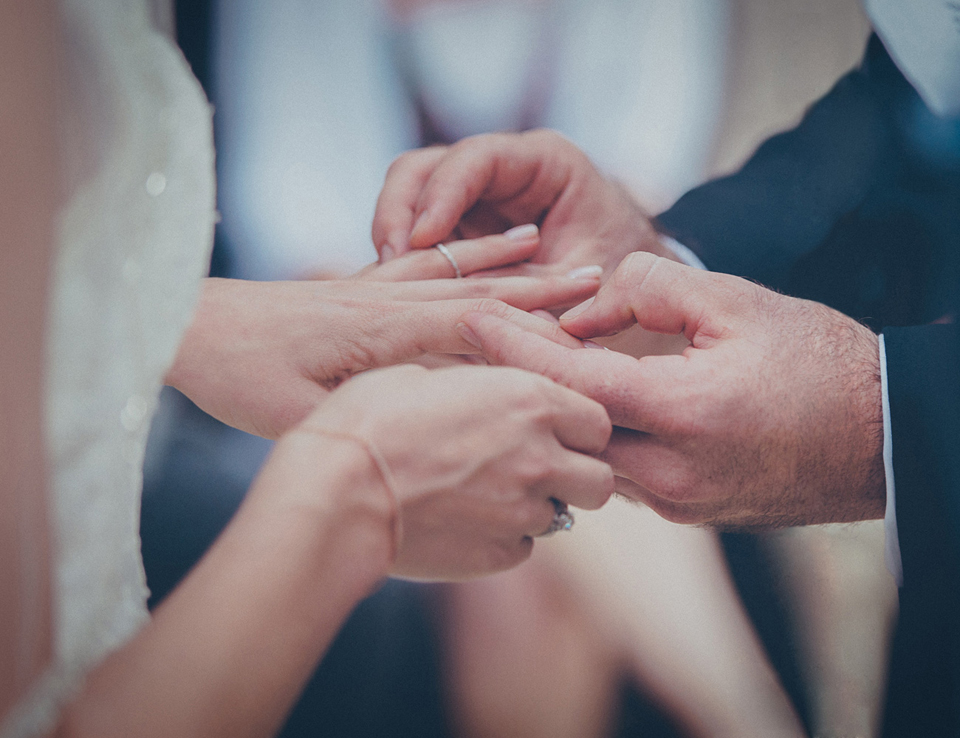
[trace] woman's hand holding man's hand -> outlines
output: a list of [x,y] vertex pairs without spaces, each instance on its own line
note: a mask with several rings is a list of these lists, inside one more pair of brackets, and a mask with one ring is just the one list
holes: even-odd
[[460,579],[507,569],[528,558],[535,537],[548,529],[556,512],[551,497],[588,510],[601,507],[613,491],[613,475],[609,465],[591,456],[604,450],[612,428],[603,406],[540,376],[516,369],[496,367],[455,367],[430,371],[412,365],[369,372],[345,382],[290,435],[310,431],[360,439],[384,459],[399,509],[401,535],[392,575],[421,579]]

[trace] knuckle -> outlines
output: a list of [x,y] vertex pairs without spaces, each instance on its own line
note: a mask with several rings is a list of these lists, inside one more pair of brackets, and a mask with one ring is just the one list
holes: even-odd
[[538,450],[528,454],[518,472],[518,478],[526,489],[538,488],[556,476],[556,465],[550,455],[543,450]]
[[617,267],[610,279],[612,283],[621,288],[628,288],[644,277],[650,269],[655,257],[649,253],[638,251],[627,254]]
[[393,177],[402,171],[407,169],[411,165],[414,158],[414,152],[409,151],[402,153],[392,161],[387,170],[387,178]]

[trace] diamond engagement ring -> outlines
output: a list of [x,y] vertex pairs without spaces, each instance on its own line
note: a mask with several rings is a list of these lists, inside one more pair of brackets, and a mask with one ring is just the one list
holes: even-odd
[[446,258],[454,269],[456,278],[462,278],[462,274],[459,265],[447,247],[441,243],[437,243],[434,247]]
[[569,510],[567,504],[555,498],[549,498],[554,507],[554,515],[550,525],[540,536],[548,536],[560,531],[568,531],[572,528],[575,521],[573,515]]

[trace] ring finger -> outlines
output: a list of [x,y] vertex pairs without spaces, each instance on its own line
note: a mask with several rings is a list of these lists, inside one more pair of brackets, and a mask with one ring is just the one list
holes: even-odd
[[362,278],[377,281],[397,281],[452,278],[456,277],[455,263],[459,268],[462,276],[493,268],[499,268],[521,262],[533,256],[539,246],[539,233],[535,225],[531,224],[512,229],[506,233],[444,243],[449,258],[437,248],[417,250],[366,271],[362,274]]

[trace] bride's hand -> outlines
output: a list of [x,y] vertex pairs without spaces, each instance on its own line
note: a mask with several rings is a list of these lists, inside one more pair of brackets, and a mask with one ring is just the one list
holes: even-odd
[[528,558],[535,537],[548,529],[556,512],[551,497],[585,509],[599,508],[614,490],[610,467],[589,455],[603,451],[612,430],[602,406],[540,376],[523,371],[498,367],[458,367],[428,371],[420,367],[408,366],[366,373],[349,381],[334,392],[295,432],[323,431],[354,436],[372,445],[387,463],[399,508],[401,537],[393,575],[423,579],[456,579],[507,569]]
[[[523,311],[576,304],[595,293],[599,285],[599,278],[515,277],[492,279],[428,279],[411,282],[376,282],[360,280],[297,282],[251,282],[215,279],[207,280],[192,324],[186,335],[166,380],[210,414],[233,426],[266,437],[276,437],[301,420],[341,381],[364,370],[410,361],[427,353],[474,354],[478,350],[462,338],[456,327],[461,315],[473,311],[489,312],[529,324],[532,330],[543,330],[543,319],[518,313],[511,305]],[[555,326],[548,327],[558,341],[575,341]]]
[[[521,274],[523,269],[532,266],[528,262],[540,248],[540,233],[535,223],[515,227],[504,233],[470,239],[449,241],[444,245],[450,258],[437,248],[423,249],[409,252],[388,262],[371,264],[350,278],[374,281],[404,281],[430,279],[455,278],[457,268],[463,277],[480,277]],[[554,270],[551,275],[561,275],[565,272]],[[532,275],[541,276],[542,272]]]

